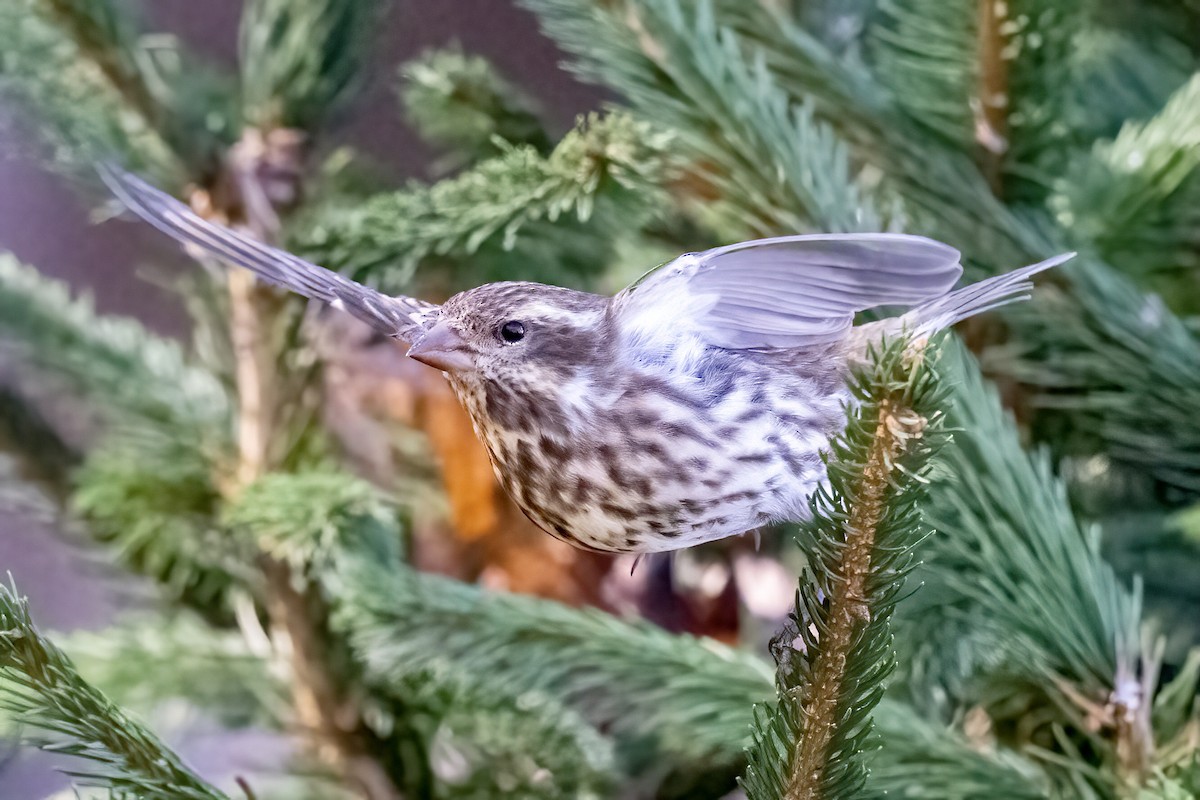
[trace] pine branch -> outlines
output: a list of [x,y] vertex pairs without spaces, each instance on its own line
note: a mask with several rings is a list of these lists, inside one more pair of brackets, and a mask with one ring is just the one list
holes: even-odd
[[1200,426],[1193,411],[1200,396],[1200,342],[1181,320],[1171,314],[1157,296],[1141,294],[1128,280],[1085,259],[1071,274],[1071,298],[1045,288],[1028,308],[1016,309],[1009,315],[1022,333],[1023,348],[1002,364],[1005,370],[1042,391],[1037,400],[1042,406],[1079,414],[1082,429],[1098,437],[1110,455],[1167,483],[1194,491],[1200,488]]
[[38,0],[39,3],[75,43],[81,56],[95,64],[110,86],[120,94],[126,105],[153,127],[159,127],[162,110],[155,101],[135,56],[137,49],[134,30],[131,23],[110,0]]
[[345,546],[344,537],[351,531],[355,537],[388,538],[397,539],[400,535],[393,512],[385,507],[377,490],[369,484],[342,471],[319,469],[298,473],[269,473],[247,486],[221,514],[222,524],[247,540],[254,542],[257,549],[275,559],[289,564],[298,574],[310,570],[320,573],[338,548]]
[[182,700],[229,728],[256,725],[280,726],[287,714],[285,689],[268,670],[263,654],[253,652],[242,635],[233,631],[220,629],[185,611],[164,615],[140,614],[128,616],[98,632],[79,631],[56,636],[56,645],[67,654],[81,675],[119,706],[148,717],[165,705]]
[[264,131],[280,127],[312,132],[344,100],[355,83],[370,48],[367,44],[377,27],[384,3],[329,0],[252,0],[244,9],[241,27],[240,49],[243,114],[249,123]]
[[221,497],[214,483],[216,469],[201,450],[171,434],[127,433],[108,438],[90,452],[75,479],[77,488],[71,500],[74,510],[87,521],[90,535],[108,544],[129,568],[153,576],[168,594],[184,600],[195,608],[225,612],[225,595],[232,585],[255,586],[255,572],[248,566],[254,552],[217,526],[215,518]]
[[[798,230],[873,230],[912,227],[949,242],[970,241],[996,271],[1010,268],[1025,256],[1011,213],[997,201],[968,157],[948,148],[933,148],[927,136],[900,112],[884,88],[859,66],[835,55],[790,21],[768,12],[758,3],[722,3],[712,0],[686,4],[673,0],[631,0],[612,8],[574,0],[522,0],[539,17],[544,30],[577,59],[573,66],[586,79],[602,82],[618,92],[645,118],[702,134],[682,142],[703,148],[697,159],[712,158],[705,150],[716,150],[730,163],[748,162],[739,189],[730,195],[730,221],[744,221],[738,236],[794,233]],[[779,107],[804,110],[842,153],[832,163],[804,159],[793,127],[777,125],[762,112]],[[754,81],[741,81],[730,101],[729,88],[704,76],[753,73]],[[869,194],[875,198],[859,219],[847,193]],[[821,194],[803,190],[806,182],[828,187]]]
[[[128,44],[129,26],[111,4],[97,0],[13,0],[0,7],[0,91],[31,109],[45,122],[37,133],[52,146],[51,161],[62,168],[90,174],[93,161],[120,153],[124,162],[134,166],[151,167],[162,177],[173,170],[173,157],[167,144],[142,111],[149,106],[141,79],[134,79],[120,88],[109,79],[130,72],[129,53],[121,48]],[[74,13],[75,25],[60,26],[61,14]],[[71,37],[73,27],[85,38],[81,43]]]
[[428,51],[418,58],[401,65],[399,92],[407,117],[426,141],[449,149],[453,162],[442,164],[442,168],[472,164],[483,158],[501,155],[502,149],[497,147],[496,138],[509,145],[528,145],[544,156],[552,150],[552,144],[536,113],[533,101],[509,82],[485,59],[476,55],[465,55],[458,46],[445,49]]
[[[427,671],[373,685],[378,692],[401,703],[402,724],[413,728],[421,752],[398,769],[411,796],[435,796],[449,800],[500,797],[558,800],[562,798],[597,798],[611,796],[622,771],[615,760],[612,743],[575,712],[548,695],[533,691],[514,692],[498,681],[464,679],[461,675],[440,671]],[[383,720],[388,728],[393,720]]]
[[16,347],[18,356],[82,391],[116,423],[147,426],[218,449],[227,435],[230,405],[224,389],[213,375],[188,363],[177,344],[153,335],[132,319],[98,316],[87,298],[72,298],[66,284],[45,278],[8,255],[0,254],[0,335]]
[[1047,778],[1034,762],[1011,751],[998,750],[994,745],[973,741],[925,718],[912,706],[886,699],[877,706],[874,717],[883,737],[883,745],[873,757],[868,778],[869,796],[881,799],[895,795],[919,797],[923,800],[1042,800],[1049,795]]
[[132,17],[114,0],[15,0],[0,11],[0,42],[6,57],[0,69],[7,85],[47,123],[38,130],[55,148],[52,161],[89,179],[94,178],[94,163],[120,155],[125,164],[155,173],[163,183],[179,183],[188,167],[199,173],[210,169],[219,147],[230,139],[233,124],[228,113],[232,92],[216,70],[199,62],[171,40],[159,36],[153,47],[144,46]]
[[717,25],[710,2],[684,8],[670,1],[629,4],[624,17],[602,7],[570,0],[525,0],[524,4],[538,14],[544,30],[578,59],[572,66],[586,79],[604,82],[623,94],[637,113],[675,131],[696,175],[679,186],[703,206],[719,200],[718,226],[731,235],[767,235],[767,231],[830,230],[877,230],[889,226],[899,214],[893,195],[868,191],[855,174],[858,165],[849,159],[848,145],[825,117],[826,100],[819,96],[798,104],[778,87],[763,54],[746,52],[733,32]]
[[[1045,687],[1048,681],[1069,692],[1071,702],[1085,698],[1096,706],[1128,704],[1130,710],[1146,702],[1140,653],[1140,593],[1122,586],[1099,554],[1095,533],[1075,521],[1062,484],[1055,478],[1044,455],[1031,458],[1021,450],[1016,431],[962,346],[945,347],[946,376],[958,385],[947,420],[959,431],[944,456],[945,472],[933,489],[928,520],[940,531],[921,552],[929,564],[922,574],[929,588],[906,611],[906,631],[922,632],[913,672],[927,675],[960,705],[984,701],[980,684]],[[963,665],[946,655],[956,650]],[[957,668],[963,677],[957,680],[951,673]],[[1151,739],[1147,729],[1137,734]]]
[[463,174],[428,187],[417,187],[355,203],[353,207],[336,209],[308,223],[300,248],[320,263],[359,276],[370,273],[385,287],[402,288],[416,263],[424,257],[472,253],[491,240],[511,249],[524,226],[572,218],[584,221],[601,208],[624,206],[638,216],[654,209],[661,196],[659,189],[671,173],[670,137],[620,114],[602,118],[593,116],[564,138],[549,157],[543,158],[530,146],[515,147]]
[[[351,788],[369,800],[395,800],[398,789],[383,763],[379,740],[365,727],[360,700],[347,684],[343,649],[328,631],[328,607],[317,586],[291,564],[259,549],[256,560],[275,653],[289,673],[295,724],[307,737],[312,753],[337,773]],[[287,315],[278,293],[259,282],[246,270],[228,272],[230,340],[232,344],[237,391],[236,434],[237,455],[231,480],[221,487],[225,503],[236,504],[245,490],[284,465],[287,454],[272,444],[285,439],[283,406],[295,397],[286,390],[297,369],[283,355],[286,350]],[[269,242],[279,231],[279,207],[299,195],[301,173],[295,163],[286,186],[294,190],[282,199],[269,190],[271,147],[263,148],[255,131],[248,131],[230,153],[228,179],[236,188],[240,207],[215,206],[210,212],[228,219],[242,216],[251,233]]]
[[779,700],[774,712],[759,716],[743,786],[749,798],[786,798],[790,800],[864,797],[867,751],[874,742],[871,714],[894,667],[889,620],[912,562],[912,549],[925,532],[918,509],[925,482],[921,476],[934,449],[944,396],[922,350],[911,350],[899,339],[868,355],[869,363],[851,384],[855,407],[844,432],[831,443],[829,487],[819,489],[811,502],[811,520],[802,524],[801,544],[812,560],[813,577],[802,579],[792,623],[775,639]]
[[16,596],[14,588],[0,587],[0,707],[15,715],[18,722],[43,732],[42,747],[91,761],[94,765],[71,774],[89,785],[104,787],[119,796],[216,800],[226,800],[226,796],[199,778],[153,735],[118,709],[80,677],[67,657],[41,635],[30,618],[26,601]]
[[1030,200],[1041,202],[1069,159],[1106,126],[1107,121],[1099,111],[1111,100],[1093,78],[1092,71],[1102,65],[1104,58],[1090,65],[1088,59],[1096,53],[1087,43],[1100,33],[1093,5],[1083,0],[1052,0],[1044,3],[1019,0],[1006,6],[999,30],[1005,38],[1006,65],[1009,76],[1003,111],[1007,146],[1003,166],[1003,195],[1012,200]]
[[736,758],[746,740],[753,704],[770,698],[769,669],[757,658],[710,641],[674,636],[645,623],[619,620],[596,610],[577,609],[527,596],[490,593],[441,577],[419,573],[370,553],[345,557],[330,577],[329,594],[338,599],[334,627],[347,638],[370,679],[378,685],[403,687],[412,675],[427,671],[461,676],[466,684],[502,685],[505,694],[541,693],[578,710],[596,727],[639,742],[674,760],[695,763],[711,758],[726,762]]
[[1078,242],[1090,243],[1102,257],[1148,286],[1159,289],[1181,313],[1198,313],[1200,305],[1190,299],[1195,293],[1194,270],[1200,263],[1200,132],[1200,74],[1181,87],[1155,117],[1144,122],[1127,123],[1113,140],[1101,142],[1072,161],[1051,199],[1051,209]]
[[1032,3],[1021,0],[1001,4],[965,1],[935,6],[923,0],[891,0],[870,30],[874,72],[909,118],[941,142],[962,153],[980,149],[982,171],[998,196],[1041,203],[1066,168],[1098,136],[1106,136],[1125,119],[1147,116],[1183,78],[1169,44],[1130,33],[1133,20],[1111,21],[1112,10],[1077,0]]
[[72,505],[89,520],[91,533],[112,545],[126,563],[161,580],[169,592],[202,605],[213,603],[235,579],[245,579],[244,557],[213,529],[211,518],[216,498],[214,484],[228,445],[228,400],[224,389],[213,375],[187,363],[178,345],[149,333],[132,319],[97,316],[87,299],[73,299],[64,284],[46,279],[9,257],[0,257],[0,334],[10,341],[21,360],[36,367],[40,375],[68,385],[93,401],[106,414],[111,427],[106,442],[91,453],[79,474]]
[[[386,677],[367,669],[366,682],[373,692],[365,719],[386,747],[395,748],[398,764],[389,759],[389,770],[405,793],[453,798],[516,794],[529,798],[606,795],[615,770],[611,743],[578,715],[547,694],[530,689],[517,689],[490,676],[467,680],[461,675],[401,661],[390,665]],[[236,505],[229,510],[225,521],[243,534],[255,537],[267,554],[290,565],[294,574],[324,575],[332,557],[363,541],[372,548],[374,563],[398,563],[399,532],[371,486],[335,472],[293,475],[270,474],[248,487]],[[342,603],[339,591],[328,594]]]
[[923,0],[890,0],[880,4],[880,15],[867,34],[876,74],[905,108],[908,114],[932,135],[940,137],[957,149],[968,152],[977,140],[971,102],[981,81],[977,42],[981,39],[980,10],[985,3],[969,0],[946,3]]
[[[675,765],[687,772],[740,762],[757,706],[762,707],[772,695],[771,670],[756,657],[709,640],[673,635],[641,622],[621,620],[593,610],[572,608],[531,597],[488,592],[443,577],[415,572],[400,563],[386,536],[372,549],[344,550],[335,570],[325,575],[329,593],[339,602],[334,627],[348,639],[369,683],[383,694],[400,699],[411,714],[423,713],[420,686],[471,687],[492,699],[479,705],[503,713],[508,703],[531,693],[539,704],[553,698],[617,738],[620,750],[662,772]],[[873,795],[894,791],[917,796],[930,786],[958,787],[973,800],[970,787],[989,786],[997,798],[1038,798],[1042,777],[1027,763],[1013,755],[983,753],[938,724],[921,720],[916,709],[886,698],[880,706],[879,729],[888,755],[872,769],[869,788]],[[453,705],[454,713],[470,713],[469,706]],[[958,795],[947,787],[946,800]],[[913,738],[914,725],[924,738]]]

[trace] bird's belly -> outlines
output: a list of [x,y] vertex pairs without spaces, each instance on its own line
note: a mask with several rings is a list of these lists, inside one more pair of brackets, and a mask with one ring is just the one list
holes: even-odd
[[656,401],[651,408],[617,407],[595,416],[566,442],[545,434],[505,431],[483,435],[501,482],[522,510],[543,529],[569,542],[594,549],[621,552],[652,552],[676,549],[745,532],[773,522],[805,518],[809,495],[826,478],[822,457],[830,436],[844,424],[843,393],[809,395],[785,385],[747,397],[732,396],[703,410]]

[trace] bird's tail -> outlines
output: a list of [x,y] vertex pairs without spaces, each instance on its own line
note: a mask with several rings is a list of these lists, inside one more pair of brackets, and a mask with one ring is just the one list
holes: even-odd
[[916,307],[899,318],[902,327],[908,329],[917,338],[928,337],[960,321],[1013,302],[1029,299],[1033,286],[1030,279],[1033,275],[1057,266],[1073,258],[1076,254],[1072,252],[1062,254],[1038,263],[968,285]]

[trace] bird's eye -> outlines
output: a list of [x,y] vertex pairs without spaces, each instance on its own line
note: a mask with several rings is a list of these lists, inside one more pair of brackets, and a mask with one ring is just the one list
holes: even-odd
[[526,332],[525,327],[521,322],[513,320],[505,322],[500,326],[499,333],[501,339],[508,343],[515,343],[521,341],[524,337]]

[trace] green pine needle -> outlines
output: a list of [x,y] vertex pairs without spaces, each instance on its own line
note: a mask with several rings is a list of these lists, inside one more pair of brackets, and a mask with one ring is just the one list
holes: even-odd
[[868,780],[868,795],[877,800],[898,796],[918,798],[922,800],[1044,800],[1048,795],[1048,779],[1033,760],[1011,751],[1001,750],[986,741],[970,741],[964,736],[926,718],[913,706],[886,699],[875,708],[874,721],[880,731],[882,745],[872,758]]
[[278,560],[285,561],[297,571],[324,567],[335,549],[344,545],[343,538],[347,531],[376,540],[390,538],[399,543],[400,533],[393,513],[385,507],[377,490],[366,482],[347,473],[331,470],[295,473],[269,473],[244,489],[235,502],[221,511],[221,525],[245,539],[246,544]]
[[133,319],[98,315],[87,297],[73,297],[65,283],[45,277],[6,254],[0,254],[0,337],[18,347],[17,354],[56,378],[75,386],[115,423],[152,428],[176,438],[203,441],[216,449],[229,434],[230,402],[224,388],[212,374],[187,362],[178,344],[151,333]]
[[1098,253],[1146,286],[1160,289],[1172,307],[1185,314],[1200,313],[1200,302],[1194,299],[1198,286],[1193,276],[1200,263],[1200,74],[1178,89],[1157,116],[1143,122],[1128,122],[1114,139],[1101,141],[1072,161],[1064,175],[1055,184],[1056,192],[1050,201],[1057,220],[1077,241],[1093,243]]
[[540,223],[571,220],[586,221],[613,196],[626,211],[641,217],[663,202],[660,187],[672,173],[671,137],[624,115],[591,116],[566,136],[549,156],[543,158],[531,145],[504,146],[502,154],[460,175],[427,187],[416,187],[355,202],[353,207],[335,208],[311,222],[299,248],[320,263],[355,274],[375,278],[384,289],[402,290],[418,261],[429,256],[469,255],[490,241],[511,249],[524,228]]
[[[459,674],[434,670],[414,673],[399,679],[368,675],[368,684],[403,708],[403,723],[415,733],[423,752],[400,770],[409,785],[409,796],[429,796],[451,800],[479,800],[502,797],[519,797],[531,800],[596,800],[612,796],[622,773],[614,757],[612,742],[574,711],[547,694],[534,691],[513,691],[497,681],[465,679]],[[381,736],[392,732],[393,719],[372,717]],[[424,787],[416,778],[425,772],[429,772]]]
[[[120,156],[129,165],[157,167],[160,177],[173,164],[170,149],[147,115],[154,107],[129,52],[130,25],[114,4],[100,0],[11,0],[0,6],[0,89],[7,98],[15,98],[44,120],[39,133],[50,149],[50,163],[64,170],[89,174],[96,159]],[[124,86],[115,86],[111,79],[125,80]],[[73,17],[77,24],[65,22]]]
[[520,595],[494,594],[441,577],[418,573],[371,555],[345,559],[329,591],[340,603],[334,625],[345,634],[374,684],[399,684],[426,670],[462,676],[465,682],[499,683],[507,694],[542,693],[576,709],[593,724],[682,761],[735,758],[748,734],[752,703],[770,699],[770,672],[758,658],[710,641],[672,635],[646,623],[622,621],[600,611],[569,608],[558,603]]
[[455,165],[468,164],[501,153],[496,140],[509,145],[530,145],[544,155],[552,149],[552,143],[536,114],[534,102],[504,78],[490,62],[480,56],[464,54],[458,46],[432,51],[400,66],[400,94],[406,115],[427,142],[450,149]]
[[0,586],[0,708],[13,715],[17,723],[32,729],[26,737],[48,750],[84,759],[88,765],[71,774],[85,785],[104,787],[119,796],[181,800],[227,800],[226,796],[202,780],[154,735],[109,702],[102,694],[84,681],[61,650],[41,636],[30,617],[26,600],[18,597],[14,588]]
[[903,339],[884,344],[851,384],[855,405],[845,431],[833,440],[829,460],[829,485],[819,489],[810,502],[812,518],[801,525],[801,546],[809,553],[814,575],[802,577],[792,621],[773,642],[778,666],[778,701],[774,710],[759,714],[743,785],[749,800],[867,797],[868,752],[878,746],[871,716],[895,664],[889,620],[913,561],[913,549],[927,531],[918,508],[928,483],[923,475],[940,440],[941,408],[946,394],[929,363],[934,352],[912,352]]
[[75,631],[54,636],[55,644],[68,655],[77,669],[88,681],[120,707],[148,718],[180,701],[232,729],[258,724],[280,728],[291,714],[285,688],[272,673],[261,653],[254,653],[238,631],[219,628],[188,611],[164,613],[134,613],[99,631]]
[[343,2],[339,0],[253,0],[244,6],[240,37],[241,85],[244,118],[251,124],[265,130],[282,127],[312,131],[345,100],[357,81],[361,67],[370,52],[369,42],[378,26],[384,4],[368,0],[360,2]]
[[[921,551],[927,562],[920,574],[927,586],[903,612],[904,638],[912,642],[911,689],[919,702],[933,706],[948,694],[955,710],[1041,687],[1067,686],[1102,706],[1115,694],[1128,695],[1140,675],[1141,631],[1140,591],[1123,586],[1099,554],[1096,530],[1078,523],[1045,454],[1030,456],[1021,449],[1017,431],[962,345],[945,347],[946,377],[956,386],[948,418],[956,432],[933,487],[928,521],[940,532]],[[1067,719],[1057,713],[1039,721],[1040,725]]]
[[1079,428],[1098,439],[1110,455],[1167,483],[1194,491],[1200,488],[1200,420],[1194,412],[1200,399],[1200,338],[1155,295],[1143,295],[1129,279],[1086,257],[1070,273],[1070,296],[1046,287],[1038,292],[1033,302],[1013,309],[1010,316],[1021,332],[1021,344],[1014,360],[1005,360],[1001,366],[1023,381],[1042,390],[1036,399],[1042,407],[1075,413]]
[[[857,172],[840,129],[829,123],[823,98],[789,96],[772,74],[770,54],[741,39],[737,32],[722,25],[711,2],[684,4],[670,0],[648,0],[631,4],[628,13],[574,0],[523,0],[538,15],[544,30],[576,58],[573,68],[586,79],[604,83],[622,94],[641,117],[674,129],[697,175],[695,190],[703,207],[712,204],[710,183],[718,189],[718,208],[701,210],[730,236],[816,229],[834,231],[880,230],[901,216],[893,196],[871,191]],[[800,58],[806,54],[799,45],[792,51]],[[751,7],[745,12],[761,20]]]
[[107,544],[127,567],[154,577],[169,595],[187,600],[200,609],[223,605],[227,589],[236,584],[254,584],[255,576],[252,560],[255,550],[218,527],[216,520],[221,498],[214,484],[214,466],[187,442],[154,433],[128,433],[110,437],[91,451],[75,477],[76,489],[71,499],[72,509],[86,520],[90,536]]

